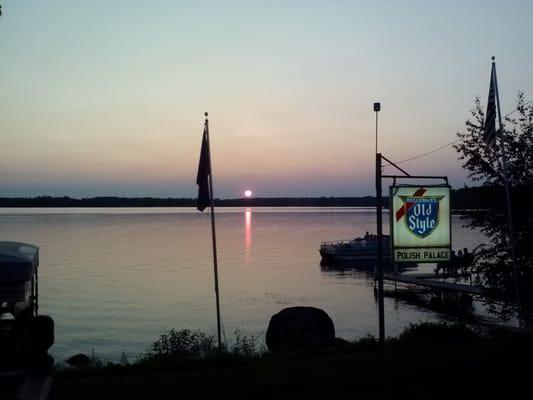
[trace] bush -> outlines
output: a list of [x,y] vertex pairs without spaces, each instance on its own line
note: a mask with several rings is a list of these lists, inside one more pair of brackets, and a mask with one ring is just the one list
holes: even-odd
[[235,332],[235,343],[233,343],[230,349],[230,353],[234,355],[242,357],[248,359],[255,358],[260,356],[267,351],[264,346],[258,348],[257,341],[257,337],[251,336],[242,335],[238,329]]
[[423,323],[411,324],[402,332],[398,338],[398,343],[419,344],[431,344],[458,343],[471,341],[479,338],[478,334],[463,324],[429,323],[424,321]]
[[376,349],[379,345],[379,341],[372,335],[368,334],[366,336],[359,339],[353,342],[353,343],[354,348],[361,350],[372,350]]
[[214,337],[205,334],[199,331],[192,331],[187,329],[181,330],[170,329],[168,333],[162,334],[158,340],[152,344],[146,355],[147,359],[156,358],[166,358],[195,359],[204,358],[215,353],[216,349]]

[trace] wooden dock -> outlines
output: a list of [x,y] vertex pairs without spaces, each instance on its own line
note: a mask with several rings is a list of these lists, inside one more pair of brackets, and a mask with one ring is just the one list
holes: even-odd
[[[467,273],[442,273],[438,274],[434,273],[407,273],[400,276],[411,278],[420,279],[438,279],[459,278],[469,278],[471,275]],[[394,276],[393,273],[392,276]]]
[[473,295],[486,295],[485,290],[481,287],[472,285],[447,282],[435,279],[434,278],[445,277],[433,274],[384,274],[383,279],[387,281],[421,286],[444,291],[458,292]]

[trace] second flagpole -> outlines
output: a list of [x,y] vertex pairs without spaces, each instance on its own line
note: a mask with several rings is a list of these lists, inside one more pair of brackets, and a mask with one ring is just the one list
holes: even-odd
[[515,290],[515,297],[518,309],[518,317],[519,327],[523,328],[525,321],[521,299],[520,288],[520,282],[519,269],[517,263],[516,244],[512,210],[512,206],[510,188],[508,162],[505,146],[505,132],[503,126],[500,106],[499,91],[497,81],[495,57],[492,57],[492,72],[494,77],[496,102],[499,126],[500,148],[503,167],[503,174],[506,198],[508,222],[509,228],[509,235],[511,247],[512,262],[512,266]]

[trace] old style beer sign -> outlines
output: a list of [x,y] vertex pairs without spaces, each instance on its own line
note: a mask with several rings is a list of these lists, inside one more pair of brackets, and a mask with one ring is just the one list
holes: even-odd
[[400,263],[405,262],[434,262],[450,260],[451,246],[450,211],[450,190],[448,186],[391,186],[390,191],[391,203],[391,230],[394,262]]

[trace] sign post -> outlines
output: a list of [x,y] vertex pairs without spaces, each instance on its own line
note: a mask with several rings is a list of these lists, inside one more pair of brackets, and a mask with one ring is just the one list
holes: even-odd
[[383,204],[382,199],[382,176],[381,172],[382,168],[382,158],[381,153],[376,153],[376,211],[377,233],[377,254],[376,277],[378,285],[378,308],[379,330],[379,341],[382,345],[385,340],[385,330],[384,307],[384,296],[383,273],[383,245],[382,222],[382,208]]

